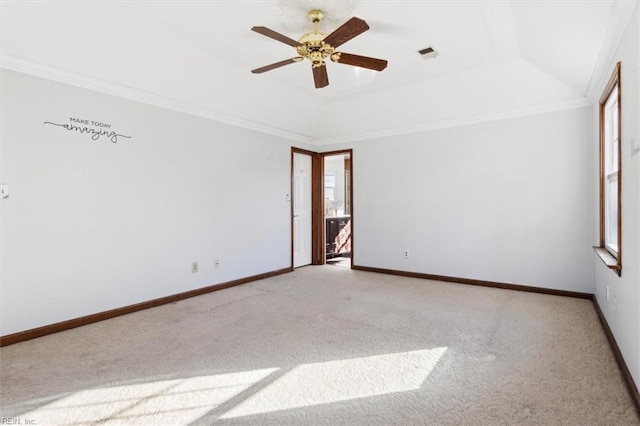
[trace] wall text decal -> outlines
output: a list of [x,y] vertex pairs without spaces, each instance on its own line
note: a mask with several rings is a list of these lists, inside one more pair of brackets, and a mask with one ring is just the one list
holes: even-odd
[[96,121],[71,117],[69,118],[70,123],[64,124],[46,121],[42,124],[47,124],[61,127],[67,130],[82,133],[86,133],[90,135],[92,140],[96,141],[103,136],[107,137],[114,144],[118,142],[119,138],[131,138],[131,136],[116,133],[115,131],[111,130],[112,124]]

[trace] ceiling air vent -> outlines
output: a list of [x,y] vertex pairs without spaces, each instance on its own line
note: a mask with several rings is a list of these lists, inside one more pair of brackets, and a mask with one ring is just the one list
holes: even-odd
[[438,54],[434,48],[430,46],[420,50],[418,52],[422,57],[426,59],[429,58],[434,58],[438,56]]

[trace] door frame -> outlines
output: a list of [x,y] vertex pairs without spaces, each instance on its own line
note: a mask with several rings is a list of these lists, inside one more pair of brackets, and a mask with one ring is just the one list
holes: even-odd
[[347,149],[320,153],[292,146],[290,158],[290,232],[291,238],[290,255],[290,263],[292,270],[294,267],[294,223],[293,219],[294,209],[294,189],[293,185],[294,173],[294,154],[311,155],[311,198],[312,204],[311,231],[311,265],[321,265],[326,264],[325,241],[324,191],[324,158],[327,156],[349,154],[351,168],[349,175],[349,181],[350,191],[349,196],[351,223],[351,250],[350,267],[353,268],[354,256],[354,228],[353,213],[354,209],[353,196],[353,149]]

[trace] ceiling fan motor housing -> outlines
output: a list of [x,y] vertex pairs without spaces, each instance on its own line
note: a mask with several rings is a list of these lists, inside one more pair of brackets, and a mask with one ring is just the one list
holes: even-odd
[[309,19],[314,23],[314,30],[301,36],[298,41],[302,44],[296,48],[299,55],[310,60],[313,67],[325,66],[324,59],[331,56],[334,52],[334,48],[323,41],[326,36],[327,35],[319,31],[318,26],[319,22],[324,18],[324,12],[320,10],[311,10],[308,14]]
[[334,48],[322,41],[322,39],[316,40],[309,40],[303,41],[304,37],[299,40],[303,44],[297,47],[297,53],[301,56],[308,59],[312,62],[313,67],[324,66],[324,59],[334,54]]

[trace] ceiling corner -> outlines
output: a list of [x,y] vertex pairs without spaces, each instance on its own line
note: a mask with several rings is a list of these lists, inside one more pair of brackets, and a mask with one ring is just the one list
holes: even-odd
[[620,42],[623,35],[632,16],[634,8],[638,5],[637,1],[624,1],[617,2],[612,16],[609,22],[603,42],[599,52],[598,56],[586,93],[586,98],[591,105],[598,99],[599,91],[603,86],[610,73],[609,71],[613,64],[617,47]]

